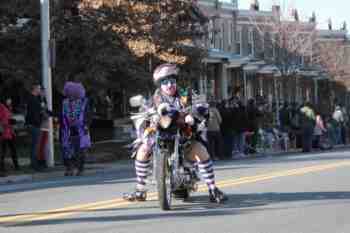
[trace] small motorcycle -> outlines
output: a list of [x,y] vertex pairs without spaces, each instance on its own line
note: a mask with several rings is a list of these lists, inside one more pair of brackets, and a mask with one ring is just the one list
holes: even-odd
[[133,97],[134,99],[130,101],[131,105],[140,107],[143,111],[135,114],[131,117],[134,123],[138,136],[134,143],[134,156],[140,143],[145,143],[147,137],[153,137],[154,141],[152,155],[153,153],[153,171],[155,176],[157,188],[159,204],[162,210],[167,210],[171,209],[172,198],[187,199],[192,191],[197,191],[198,174],[196,170],[191,163],[186,161],[185,156],[186,151],[191,144],[191,140],[195,134],[191,125],[192,119],[182,112],[172,109],[168,104],[161,104],[157,109],[149,108],[144,105],[145,102],[143,97]]

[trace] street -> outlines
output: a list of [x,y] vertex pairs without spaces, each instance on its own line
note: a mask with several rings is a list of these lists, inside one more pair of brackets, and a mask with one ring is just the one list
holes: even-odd
[[39,182],[0,186],[0,232],[7,233],[17,232],[48,233],[123,233],[131,232],[154,233],[232,233],[236,232],[249,233],[345,233],[350,232],[349,210],[350,206],[350,186],[349,181],[350,155],[348,150],[329,151],[310,154],[277,155],[254,159],[215,162],[217,184],[227,195],[229,199],[225,204],[213,204],[208,202],[208,195],[204,183],[200,181],[199,192],[193,194],[188,202],[174,201],[172,211],[161,211],[158,206],[154,185],[149,185],[148,202],[130,203],[126,202],[121,198],[124,192],[132,191],[134,187],[134,173],[132,168],[105,175],[58,179]]

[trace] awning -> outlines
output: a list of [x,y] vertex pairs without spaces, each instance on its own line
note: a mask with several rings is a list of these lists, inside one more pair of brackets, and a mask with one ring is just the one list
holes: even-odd
[[229,60],[227,65],[225,66],[228,68],[237,68],[241,67],[249,62],[249,58],[247,57],[243,57],[239,55],[233,55],[235,56],[231,56],[231,58]]
[[222,59],[216,58],[204,58],[203,61],[205,63],[221,63],[224,61]]
[[321,75],[321,72],[318,70],[311,70],[301,69],[297,71],[297,74],[305,77],[317,77]]
[[258,71],[263,64],[264,66],[265,62],[262,60],[254,60],[252,61],[251,61],[245,65],[244,64],[243,70],[246,72],[252,72],[254,73]]
[[209,49],[208,52],[208,57],[202,60],[207,63],[221,63],[226,62],[224,63],[229,63],[230,60],[235,57],[236,54],[231,54],[233,53],[226,52],[216,49]]
[[276,74],[276,73],[280,72],[278,68],[274,65],[266,65],[262,67],[261,67],[258,72],[260,74]]

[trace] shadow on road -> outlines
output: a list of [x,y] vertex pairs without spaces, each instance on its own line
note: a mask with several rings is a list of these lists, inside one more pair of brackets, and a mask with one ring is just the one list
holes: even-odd
[[[346,200],[350,199],[350,192],[300,192],[296,193],[272,193],[250,194],[245,194],[229,195],[229,200],[223,204],[218,204],[208,203],[208,196],[206,195],[192,197],[189,201],[174,206],[171,211],[158,211],[158,204],[155,200],[151,206],[146,206],[142,207],[140,202],[137,206],[133,206],[122,208],[115,208],[87,211],[85,212],[113,212],[113,215],[92,217],[77,217],[71,218],[46,220],[22,223],[17,223],[14,225],[6,225],[9,227],[34,226],[78,223],[101,222],[111,222],[134,221],[155,220],[160,221],[170,219],[191,217],[205,217],[210,216],[233,215],[249,214],[250,212],[263,211],[269,209],[277,210],[280,209],[288,209],[289,207],[269,207],[270,204],[275,204],[304,201],[312,201],[313,203],[307,203],[304,205],[326,205],[330,203],[314,203],[316,201]],[[123,212],[128,210],[138,211],[141,213],[133,214],[123,214]],[[147,209],[152,212],[148,214]],[[298,208],[303,208],[299,206]]]

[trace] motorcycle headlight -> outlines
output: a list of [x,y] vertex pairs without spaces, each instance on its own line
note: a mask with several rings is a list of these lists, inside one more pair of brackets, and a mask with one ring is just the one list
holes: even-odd
[[158,106],[157,111],[160,116],[161,116],[165,115],[170,109],[170,105],[166,103],[162,103]]
[[171,117],[167,116],[162,116],[161,118],[160,116],[159,124],[161,127],[161,128],[165,129],[169,128],[170,125],[172,121]]
[[189,125],[193,126],[195,122],[194,118],[190,115],[187,115],[185,118],[185,123],[187,123]]

